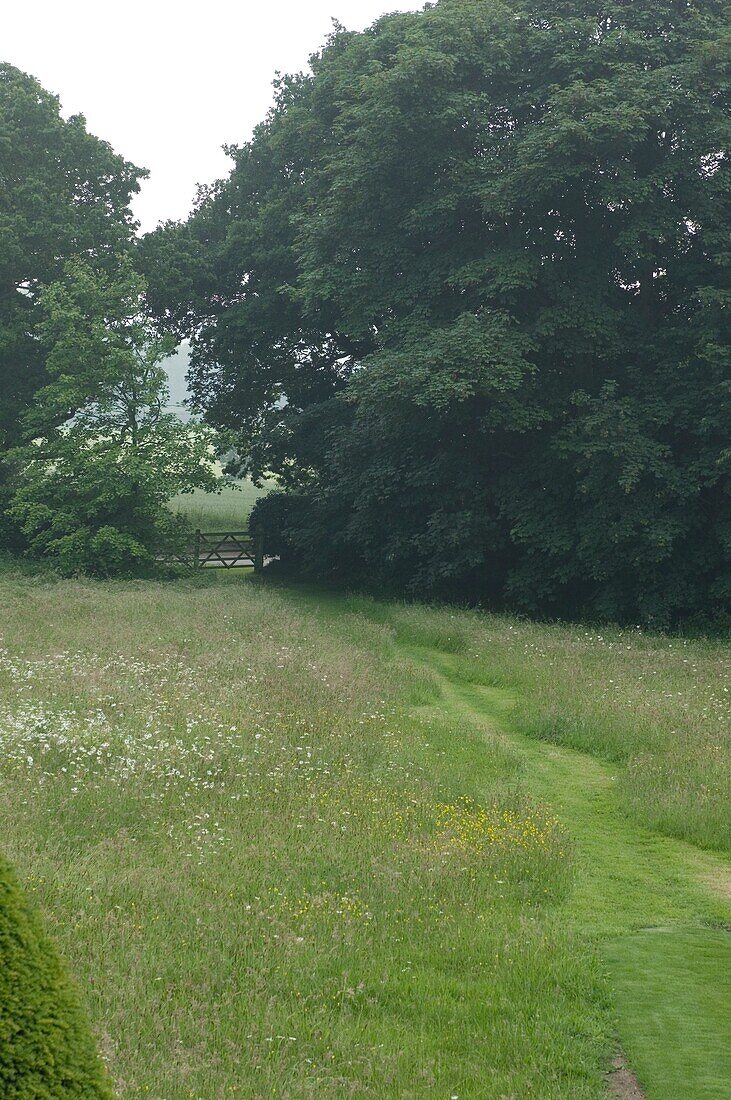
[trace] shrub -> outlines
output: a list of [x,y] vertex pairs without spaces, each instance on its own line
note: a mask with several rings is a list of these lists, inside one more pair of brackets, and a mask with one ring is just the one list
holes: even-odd
[[59,957],[35,914],[28,906],[6,861],[0,857],[0,1096],[6,1100],[111,1100],[112,1094],[77,998]]

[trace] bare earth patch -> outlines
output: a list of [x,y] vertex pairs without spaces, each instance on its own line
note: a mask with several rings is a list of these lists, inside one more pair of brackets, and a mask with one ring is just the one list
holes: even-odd
[[645,1100],[645,1096],[634,1074],[628,1066],[623,1055],[620,1051],[613,1059],[613,1068],[608,1078],[609,1090],[611,1095],[619,1100]]

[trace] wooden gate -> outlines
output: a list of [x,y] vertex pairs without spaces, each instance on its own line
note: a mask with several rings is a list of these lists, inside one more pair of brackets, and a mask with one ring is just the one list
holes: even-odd
[[256,572],[261,572],[264,564],[263,541],[263,532],[235,531],[205,532],[196,529],[190,555],[195,568],[228,568],[246,566],[253,567]]

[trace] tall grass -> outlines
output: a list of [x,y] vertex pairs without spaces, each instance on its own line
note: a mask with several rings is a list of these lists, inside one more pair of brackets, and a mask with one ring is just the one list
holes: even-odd
[[[389,623],[407,641],[462,654],[463,674],[479,683],[512,689],[517,699],[512,721],[525,733],[540,739],[570,746],[618,765],[618,785],[628,813],[643,825],[715,850],[731,850],[731,648],[725,640],[695,639],[647,634],[643,630],[538,624],[479,612],[379,604],[375,616]],[[368,614],[369,601],[356,601],[350,604]]]
[[192,527],[207,531],[228,529],[237,531],[246,530],[250,514],[257,499],[266,492],[266,488],[255,487],[248,479],[236,483],[226,482],[219,493],[211,493],[198,489],[190,493],[176,495],[170,503],[170,507],[175,513],[185,515]]
[[556,914],[573,878],[570,844],[549,808],[531,801],[522,790],[519,759],[503,746],[486,746],[479,731],[413,708],[436,698],[435,683],[393,652],[394,625],[343,610],[338,627],[285,593],[238,578],[199,578],[173,583],[58,581],[12,573],[0,576],[0,818],[5,848],[73,967],[120,1098],[327,1097],[471,1097],[540,1096],[543,1100],[600,1097],[611,1038],[604,978],[591,950]]

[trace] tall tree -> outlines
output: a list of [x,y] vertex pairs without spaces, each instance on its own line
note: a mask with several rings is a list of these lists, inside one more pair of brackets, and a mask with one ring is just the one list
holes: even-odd
[[[40,316],[39,297],[43,287],[61,276],[65,260],[81,254],[101,269],[114,267],[118,254],[131,243],[134,226],[128,202],[146,173],[114,153],[110,146],[87,132],[83,116],[62,117],[59,102],[32,77],[5,63],[0,65],[0,464],[4,452],[21,438],[23,416],[45,379],[45,350],[35,331]],[[0,513],[4,493],[0,483]]]
[[45,317],[37,332],[47,351],[47,384],[38,392],[25,420],[28,442],[10,452],[15,490],[10,509],[28,540],[30,552],[53,559],[63,573],[131,574],[155,567],[155,555],[162,542],[183,534],[184,520],[171,514],[167,506],[172,496],[195,488],[214,489],[217,482],[213,467],[215,437],[213,431],[195,422],[184,423],[167,411],[167,380],[162,362],[175,346],[172,337],[155,338],[144,312],[144,282],[126,258],[112,277],[98,274],[86,260],[68,261],[63,278],[44,289],[40,303]]
[[[361,35],[337,30],[306,76],[282,81],[272,114],[235,157],[232,175],[207,194],[189,224],[150,237],[144,248],[160,314],[177,318],[194,338],[193,388],[211,420],[240,428],[241,449],[252,471],[272,467],[290,493],[262,504],[281,533],[281,549],[302,564],[433,593],[505,600],[529,610],[584,611],[660,622],[729,602],[728,440],[731,418],[728,344],[730,149],[729,94],[729,6],[725,0],[442,0],[420,13],[385,17]],[[164,278],[172,255],[186,274],[175,287]]]

